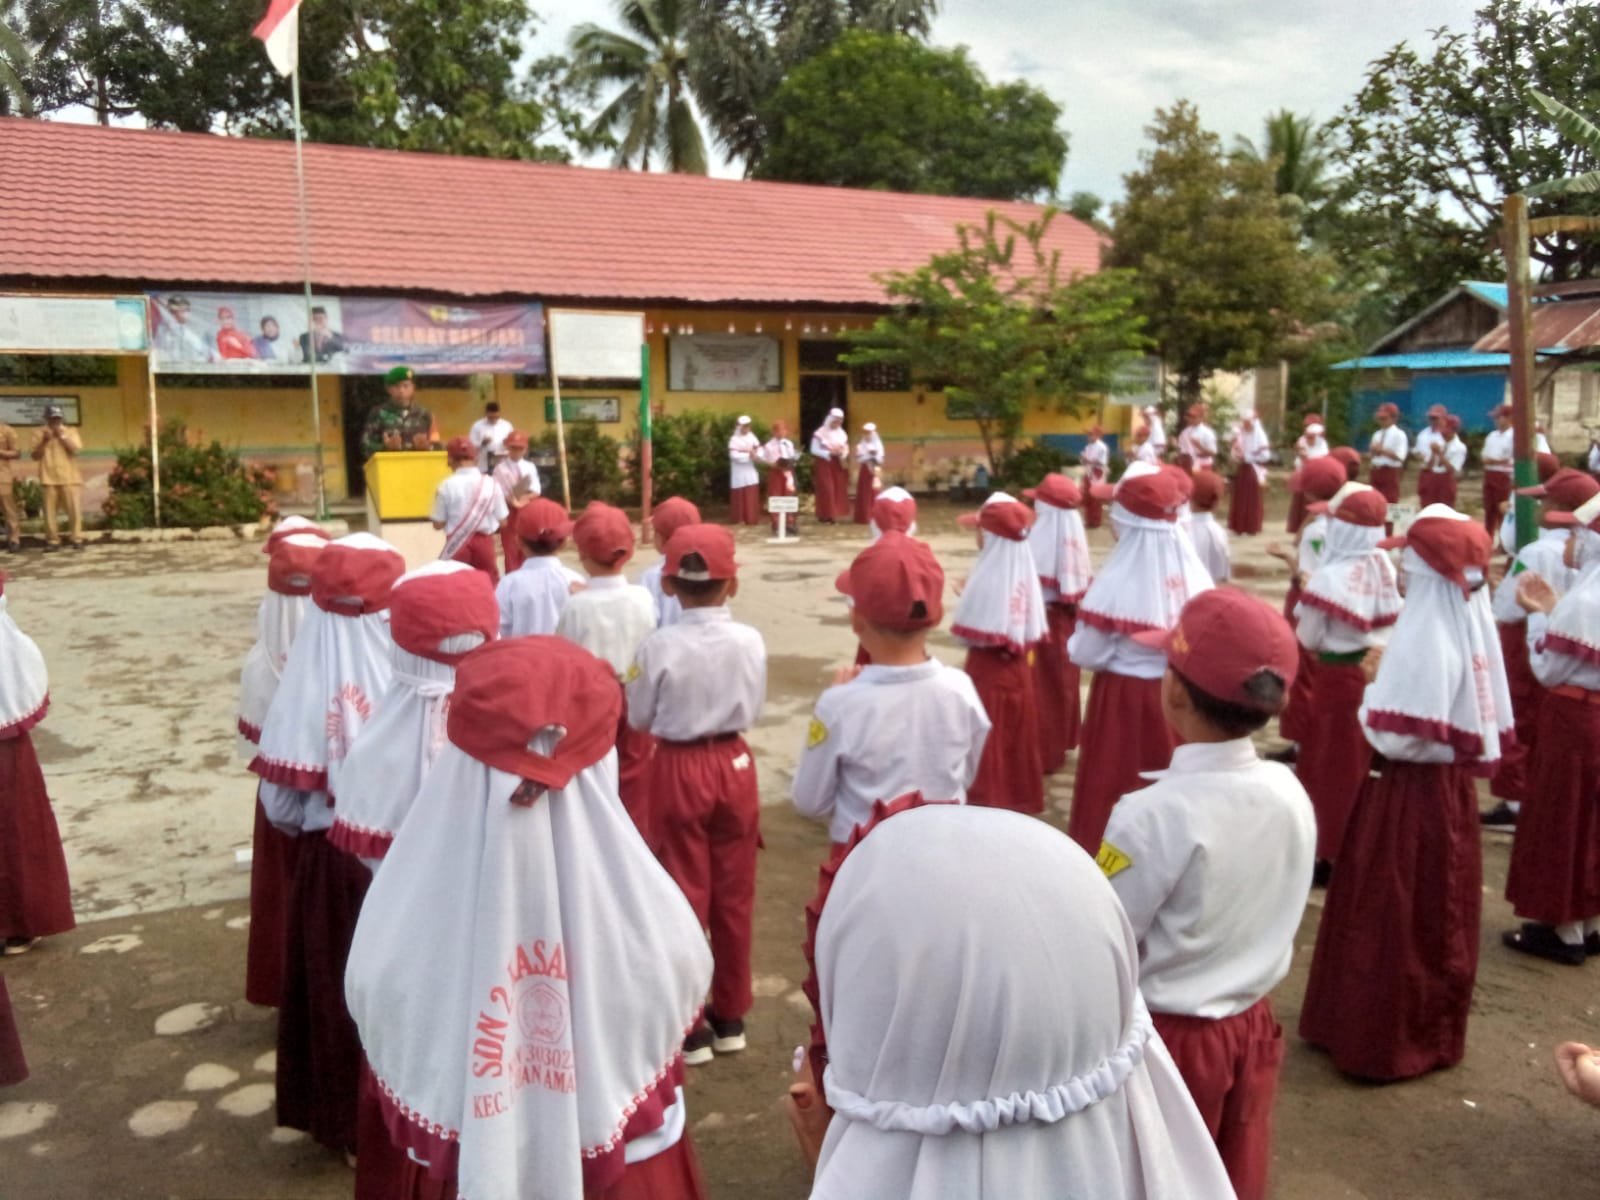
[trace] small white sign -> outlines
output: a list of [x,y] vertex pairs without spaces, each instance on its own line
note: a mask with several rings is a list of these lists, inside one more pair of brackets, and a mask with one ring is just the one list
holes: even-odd
[[1388,521],[1394,526],[1396,534],[1403,534],[1416,517],[1418,510],[1414,504],[1398,503],[1388,505]]
[[563,379],[576,378],[634,380],[641,375],[641,347],[644,341],[644,313],[599,312],[580,310],[552,310],[548,313],[552,372]]
[[76,426],[81,424],[79,398],[75,395],[10,395],[0,397],[0,422],[16,426],[42,426],[46,424],[45,411],[50,406],[61,407],[66,425]]
[[798,496],[774,496],[767,499],[767,511],[771,514],[777,514],[781,513],[794,514],[800,512],[800,501]]

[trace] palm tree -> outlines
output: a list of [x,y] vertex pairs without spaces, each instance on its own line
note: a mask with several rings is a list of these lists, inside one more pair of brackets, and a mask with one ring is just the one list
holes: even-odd
[[32,100],[25,79],[31,60],[30,52],[21,32],[21,20],[13,20],[14,9],[9,6],[0,11],[0,116],[15,114],[32,115]]
[[694,13],[692,0],[619,0],[618,15],[631,36],[588,23],[573,29],[570,42],[575,81],[595,87],[617,86],[621,88],[592,123],[591,134],[615,141],[617,164],[625,167],[635,162],[641,170],[649,170],[654,155],[673,173],[706,174],[707,148],[691,98],[690,44]]
[[1259,145],[1241,136],[1236,139],[1234,154],[1253,162],[1273,165],[1275,190],[1279,196],[1295,196],[1303,205],[1311,205],[1325,197],[1328,189],[1327,179],[1329,139],[1326,127],[1316,125],[1312,117],[1298,115],[1288,110],[1281,110],[1268,116],[1265,122],[1263,142]]

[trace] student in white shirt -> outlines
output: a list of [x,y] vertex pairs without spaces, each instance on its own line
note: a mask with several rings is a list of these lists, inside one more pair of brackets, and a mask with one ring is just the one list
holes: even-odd
[[468,437],[476,451],[478,467],[485,474],[491,473],[507,455],[506,440],[514,431],[513,423],[501,416],[499,402],[491,401],[485,405],[484,415],[471,426]]
[[1179,435],[1178,444],[1180,453],[1187,456],[1191,470],[1213,469],[1218,450],[1218,440],[1215,432],[1206,422],[1207,408],[1202,404],[1194,404],[1186,411],[1186,426]]
[[1103,429],[1097,424],[1088,428],[1086,445],[1080,454],[1082,469],[1080,484],[1083,497],[1083,513],[1085,528],[1091,530],[1100,528],[1103,518],[1102,503],[1095,497],[1095,488],[1106,481],[1109,471],[1109,449],[1103,439]]
[[1465,464],[1465,446],[1456,435],[1460,423],[1441,405],[1434,405],[1427,412],[1429,427],[1418,434],[1411,455],[1421,463],[1417,486],[1419,503],[1425,506],[1436,503],[1455,506],[1457,476]]
[[1514,432],[1512,426],[1513,409],[1510,404],[1502,404],[1495,409],[1493,415],[1495,428],[1486,435],[1481,448],[1481,460],[1483,468],[1483,491],[1485,529],[1493,536],[1498,533],[1505,508],[1512,498],[1515,454]]
[[1294,473],[1290,480],[1291,503],[1285,531],[1292,534],[1297,532],[1304,520],[1306,506],[1308,502],[1299,484],[1301,471],[1308,462],[1329,455],[1330,449],[1320,414],[1310,412],[1304,416],[1304,431],[1294,444]]
[[816,518],[820,524],[832,524],[849,512],[848,480],[844,463],[849,451],[849,437],[844,425],[844,412],[836,407],[829,412],[823,425],[814,432],[810,445],[810,452],[813,457],[813,483]]
[[572,532],[573,525],[564,506],[541,496],[527,503],[517,514],[516,530],[524,557],[520,568],[506,575],[495,592],[500,612],[500,637],[516,637],[555,634],[562,613],[571,595],[583,587],[583,577],[563,565],[557,556]]
[[639,585],[649,591],[655,604],[657,628],[675,624],[682,611],[678,600],[664,591],[661,580],[670,538],[682,526],[701,523],[701,515],[697,506],[683,497],[670,497],[653,506],[650,519],[654,542],[660,557],[642,572],[638,580]]
[[1215,510],[1226,487],[1222,478],[1212,471],[1196,471],[1193,477],[1193,488],[1189,501],[1189,513],[1183,520],[1197,555],[1216,584],[1226,583],[1231,577],[1231,560],[1228,530],[1215,519]]
[[508,508],[508,518],[501,523],[500,537],[505,573],[515,571],[523,562],[523,554],[516,528],[516,516],[524,505],[541,494],[542,488],[537,466],[526,457],[529,443],[526,434],[515,431],[504,440],[508,457],[493,469],[493,478],[500,487]]
[[1286,767],[1259,759],[1250,736],[1282,709],[1299,660],[1294,636],[1283,616],[1259,598],[1232,587],[1207,591],[1188,602],[1173,630],[1136,635],[1147,646],[1163,646],[1168,666],[1161,685],[1163,714],[1180,740],[1167,769],[1145,773],[1153,783],[1122,798],[1112,813],[1098,860],[1121,900],[1140,948],[1141,988],[1153,1019],[1213,1136],[1240,1200],[1264,1200],[1271,1155],[1271,1117],[1285,1045],[1267,996],[1288,972],[1310,885],[1316,824],[1306,792]]
[[433,527],[445,533],[445,543],[438,557],[465,563],[487,573],[492,584],[499,581],[494,536],[510,513],[499,483],[475,467],[476,451],[467,438],[455,437],[447,445],[447,457],[453,472],[436,489],[430,515]]
[[761,441],[752,431],[751,417],[741,415],[737,420],[735,431],[729,440],[728,451],[730,466],[730,521],[735,524],[756,525],[760,518],[760,481],[756,464],[760,459]]
[[851,605],[851,624],[871,664],[843,669],[818,700],[794,776],[792,799],[801,815],[828,822],[830,840],[836,848],[848,840],[853,829],[871,819],[874,804],[917,791],[931,801],[964,802],[979,765],[991,724],[969,676],[927,654],[926,639],[942,618],[943,572],[927,544],[891,531],[860,553],[836,583]]
[[1400,415],[1397,405],[1386,402],[1378,407],[1374,416],[1378,427],[1371,439],[1369,450],[1371,486],[1380,492],[1391,505],[1400,502],[1402,479],[1408,456],[1409,443],[1406,433],[1396,425]]
[[1158,461],[1165,457],[1168,444],[1168,437],[1159,407],[1147,404],[1141,411],[1144,419],[1149,441]]
[[[767,497],[788,497],[798,495],[795,476],[798,454],[794,443],[789,439],[787,425],[783,420],[772,422],[771,436],[759,451],[760,460],[767,466]],[[787,514],[786,527],[791,535],[799,530],[798,513]],[[774,513],[770,519],[773,532],[777,531],[778,517]]]
[[1273,454],[1270,439],[1253,411],[1240,412],[1240,426],[1231,442],[1231,452],[1235,465],[1235,472],[1231,486],[1228,525],[1231,532],[1241,536],[1253,536],[1262,530],[1264,517],[1264,492],[1267,480],[1267,465]]
[[855,455],[858,466],[857,485],[854,504],[854,520],[856,524],[868,524],[873,503],[883,485],[882,470],[885,460],[885,447],[874,423],[869,422],[862,425],[862,435],[855,448]]

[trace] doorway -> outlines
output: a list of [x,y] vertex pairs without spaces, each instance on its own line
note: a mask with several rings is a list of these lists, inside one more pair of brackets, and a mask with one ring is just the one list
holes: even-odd
[[802,451],[809,447],[812,433],[823,424],[830,410],[836,408],[845,412],[848,425],[849,375],[844,373],[801,373],[800,378],[800,417],[801,427],[797,432],[796,440]]

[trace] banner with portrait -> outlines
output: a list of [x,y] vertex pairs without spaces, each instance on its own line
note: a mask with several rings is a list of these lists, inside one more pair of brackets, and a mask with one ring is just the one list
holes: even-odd
[[669,338],[669,389],[675,391],[725,392],[776,392],[782,389],[782,350],[780,340],[771,336],[727,334],[702,334],[698,335],[674,335]]

